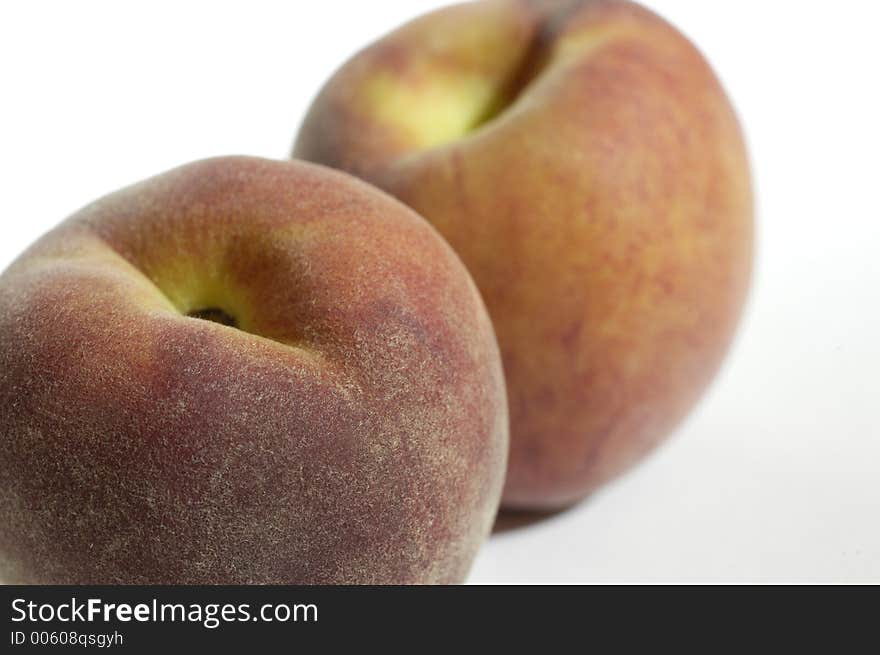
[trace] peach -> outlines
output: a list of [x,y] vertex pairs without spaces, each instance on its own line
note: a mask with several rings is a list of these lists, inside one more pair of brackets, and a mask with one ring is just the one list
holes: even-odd
[[695,47],[666,21],[633,3],[613,0],[489,0],[449,7],[414,20],[357,54],[334,75],[313,103],[296,141],[294,155],[351,172],[391,193],[426,217],[452,245],[473,275],[493,319],[504,362],[511,419],[511,449],[503,504],[514,509],[554,509],[572,504],[628,468],[655,447],[685,417],[717,371],[734,334],[750,280],[753,235],[752,196],[746,150],[737,118],[716,76]]
[[508,445],[506,403],[500,359],[490,322],[477,290],[461,262],[430,226],[404,205],[352,177],[311,164],[225,157],[188,165],[107,196],[77,213],[32,246],[0,276],[0,576],[13,583],[440,583],[461,582],[492,524],[501,494]]

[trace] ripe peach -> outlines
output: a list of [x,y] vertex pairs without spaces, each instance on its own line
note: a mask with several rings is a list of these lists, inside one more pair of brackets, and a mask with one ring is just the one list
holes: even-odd
[[752,254],[752,197],[746,152],[737,118],[714,73],[693,45],[668,23],[633,3],[615,0],[489,0],[445,8],[409,23],[362,51],[340,69],[317,97],[298,136],[294,155],[354,173],[391,193],[429,219],[465,261],[487,303],[502,351],[511,411],[511,451],[503,504],[509,507],[546,510],[571,504],[630,466],[659,443],[688,412],[716,372],[732,338],[749,283]]
[[225,157],[188,165],[118,192],[88,206],[37,242],[0,276],[0,576],[14,583],[420,583],[461,581],[493,521],[501,493],[507,453],[507,414],[500,359],[488,315],[464,266],[431,227],[403,205],[349,176],[309,164]]

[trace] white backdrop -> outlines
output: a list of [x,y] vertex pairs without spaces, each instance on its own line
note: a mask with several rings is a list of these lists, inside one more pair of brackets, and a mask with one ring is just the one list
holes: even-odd
[[[880,164],[880,6],[867,0],[706,2],[702,0],[651,0],[650,5],[690,35],[714,64],[740,111],[750,142],[758,191],[759,247],[755,283],[746,318],[725,369],[701,405],[664,448],[640,468],[572,510],[543,521],[496,534],[481,552],[469,580],[476,583],[661,582],[880,582]],[[114,189],[193,159],[234,153],[284,158],[309,101],[330,73],[355,50],[405,20],[443,3],[420,0],[286,2],[3,2],[0,17],[0,269],[36,238],[82,205]]]

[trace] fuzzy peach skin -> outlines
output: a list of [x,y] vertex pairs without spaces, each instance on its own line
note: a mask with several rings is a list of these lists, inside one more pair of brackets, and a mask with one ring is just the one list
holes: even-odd
[[702,56],[678,31],[649,11],[627,1],[501,0],[451,6],[413,21],[357,54],[330,80],[311,107],[295,144],[294,155],[352,172],[395,195],[430,220],[464,260],[487,303],[502,351],[511,412],[511,451],[503,504],[516,509],[554,509],[574,503],[623,471],[655,447],[689,411],[716,372],[732,338],[747,291],[752,257],[752,198],[747,158],[738,122],[723,89]]
[[506,403],[500,357],[486,310],[464,266],[431,227],[399,202],[349,176],[309,164],[226,157],[190,164],[115,193],[83,209],[37,242],[0,276],[0,574],[12,583],[448,583],[461,582],[496,516],[508,449]]

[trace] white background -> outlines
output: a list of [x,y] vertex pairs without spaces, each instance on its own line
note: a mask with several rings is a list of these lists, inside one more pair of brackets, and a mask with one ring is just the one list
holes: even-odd
[[[652,0],[650,5],[694,39],[715,66],[739,109],[750,141],[758,192],[758,258],[754,288],[739,338],[725,368],[703,403],[666,446],[637,470],[574,509],[541,522],[495,534],[479,556],[470,579],[473,583],[834,582],[880,582],[880,175],[880,7],[870,0],[707,2],[703,0]],[[442,3],[411,0],[285,2],[3,2],[0,13],[0,269],[36,238],[82,205],[114,189],[191,160],[231,152],[285,158],[308,103],[329,74],[355,50],[405,20]]]

